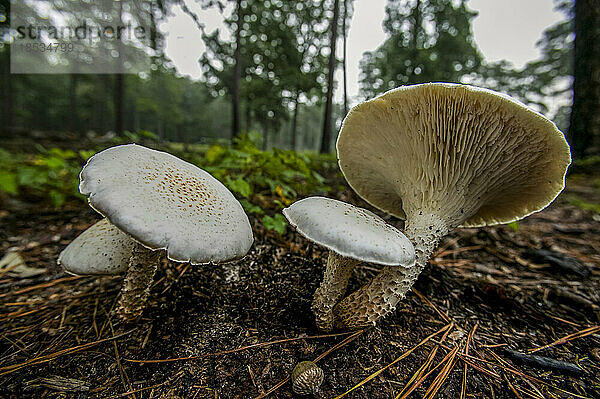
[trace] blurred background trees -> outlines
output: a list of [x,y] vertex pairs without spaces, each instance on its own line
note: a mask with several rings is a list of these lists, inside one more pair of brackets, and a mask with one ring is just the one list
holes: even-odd
[[[364,54],[360,64],[361,74],[359,98],[337,102],[332,99],[333,88],[344,83],[334,81],[335,70],[345,67],[345,37],[352,22],[352,0],[310,0],[300,1],[268,0],[197,0],[202,7],[219,9],[223,16],[225,32],[206,32],[201,20],[182,1],[153,1],[152,20],[155,27],[176,7],[182,7],[196,23],[207,49],[199,61],[205,74],[199,82],[178,74],[173,64],[163,53],[163,42],[159,29],[153,30],[152,45],[154,52],[151,71],[135,75],[29,75],[9,74],[8,37],[6,28],[2,33],[5,43],[0,50],[2,118],[0,125],[5,136],[32,131],[67,131],[82,135],[100,135],[142,130],[154,132],[160,139],[187,143],[219,139],[227,141],[243,132],[258,131],[263,135],[262,148],[276,147],[331,151],[340,124],[347,111],[348,103],[370,98],[400,85],[437,81],[470,83],[509,93],[554,119],[561,129],[569,133],[576,157],[600,153],[599,90],[599,9],[595,1],[555,0],[555,6],[564,13],[565,19],[544,32],[538,44],[542,56],[519,69],[504,61],[491,63],[484,60],[473,38],[471,23],[476,14],[465,0],[389,0],[383,25],[388,38],[380,47]],[[575,79],[574,108],[556,105],[558,98],[569,100],[573,92],[573,75]],[[9,10],[9,0],[0,0],[2,7]]]

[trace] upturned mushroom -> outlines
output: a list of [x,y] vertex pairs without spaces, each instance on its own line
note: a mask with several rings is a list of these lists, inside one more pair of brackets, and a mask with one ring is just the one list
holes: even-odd
[[337,200],[321,197],[309,197],[296,202],[282,212],[300,234],[315,243],[329,249],[327,264],[320,287],[315,292],[312,307],[317,327],[323,331],[331,331],[333,327],[333,308],[344,295],[354,267],[361,262],[365,262],[402,268],[413,268],[415,259],[414,247],[408,239],[398,230],[370,211]]
[[570,150],[564,136],[550,120],[503,94],[470,86],[441,83],[432,83],[398,88],[354,107],[344,121],[337,142],[339,165],[350,186],[365,200],[379,209],[406,220],[405,233],[415,246],[417,263],[411,268],[386,268],[368,284],[339,303],[334,310],[337,327],[355,328],[372,323],[393,310],[413,284],[442,236],[458,226],[486,226],[514,221],[545,208],[564,189],[564,179],[570,160]]
[[[249,221],[241,205],[225,186],[205,171],[172,155],[133,144],[109,148],[91,157],[80,174],[80,192],[88,196],[90,206],[109,220],[111,224],[134,240],[128,262],[126,275],[117,312],[125,320],[132,320],[141,314],[163,249],[169,260],[194,264],[218,263],[243,257],[252,245],[253,237]],[[67,251],[61,256],[61,262],[66,264],[76,251],[81,255],[89,248],[88,255],[101,254],[98,240],[91,245],[76,245],[71,254]],[[81,265],[79,271],[91,270],[91,264]],[[85,236],[74,241],[84,242]],[[111,241],[105,239],[107,247],[111,245]]]

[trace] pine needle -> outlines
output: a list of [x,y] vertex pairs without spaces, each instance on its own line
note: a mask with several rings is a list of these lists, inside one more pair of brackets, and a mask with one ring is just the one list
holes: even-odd
[[[467,383],[468,364],[465,361],[463,373],[463,378],[462,382],[460,399],[466,399]],[[467,338],[467,342],[464,351],[464,355],[468,356],[468,354],[472,339],[477,328],[479,324],[478,322],[477,322],[469,334]]]
[[30,359],[22,363],[3,367],[0,368],[0,376],[9,374],[13,372],[28,366],[48,362],[58,357],[81,351],[102,343],[114,340],[129,334],[134,330],[118,335],[100,340],[88,343],[65,349],[46,355]]
[[430,300],[417,290],[413,287],[412,290],[420,299],[424,301],[435,310],[446,323],[449,323],[451,319],[450,318],[449,316],[439,310],[436,305],[431,302]]
[[411,354],[415,350],[427,342],[432,338],[437,335],[445,331],[448,332],[453,327],[453,323],[449,323],[436,332],[428,336],[411,349],[401,355],[392,362],[377,371],[366,378],[350,389],[343,393],[337,396],[335,399],[339,399],[345,396],[349,393],[362,386],[373,379],[386,370],[401,360],[405,358]]
[[460,348],[456,347],[450,353],[450,357],[447,362],[426,392],[424,398],[425,399],[432,399],[437,393],[447,378],[454,367],[457,354]]
[[600,331],[600,326],[593,326],[577,332],[566,336],[559,339],[549,344],[539,347],[527,350],[531,353],[546,349],[555,346],[567,343],[576,339],[585,337],[594,333]]

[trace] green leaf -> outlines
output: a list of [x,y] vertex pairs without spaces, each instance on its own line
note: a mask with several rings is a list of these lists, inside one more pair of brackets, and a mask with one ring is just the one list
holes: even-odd
[[38,167],[28,166],[24,166],[18,170],[17,175],[17,180],[19,185],[27,186],[38,189],[49,181],[48,175],[46,171],[42,170]]
[[240,202],[246,212],[248,213],[259,214],[257,215],[264,214],[264,213],[263,209],[247,200],[241,198]]
[[18,191],[17,178],[16,174],[4,170],[0,170],[0,190],[10,194],[17,194]]
[[50,148],[49,155],[52,156],[64,159],[71,159],[76,158],[76,154],[74,151],[70,150],[64,150],[56,147],[51,149]]
[[287,221],[282,214],[277,213],[272,217],[267,215],[263,216],[262,220],[263,224],[266,229],[276,231],[280,234],[284,234],[287,227]]
[[511,228],[513,231],[518,232],[519,230],[519,226],[518,221],[514,221],[507,224],[507,226]]
[[79,151],[79,155],[83,160],[87,161],[90,158],[95,154],[95,151],[91,150],[81,150]]
[[227,151],[223,146],[219,145],[214,145],[208,149],[205,156],[206,160],[209,164],[213,164],[223,156]]
[[238,193],[247,199],[251,195],[252,191],[251,187],[241,176],[233,180],[231,178],[227,177],[226,185],[233,191]]
[[47,165],[50,169],[60,169],[64,167],[65,165],[65,158],[63,158],[55,156],[51,156],[44,159],[43,158],[43,163]]

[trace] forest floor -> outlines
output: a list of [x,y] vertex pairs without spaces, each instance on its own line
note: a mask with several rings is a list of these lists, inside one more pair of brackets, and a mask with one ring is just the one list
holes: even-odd
[[[70,203],[59,210],[12,202],[0,212],[0,315],[0,398],[294,398],[288,378],[297,361],[317,359],[325,374],[320,397],[372,398],[421,397],[461,398],[600,398],[600,216],[577,203],[600,204],[598,177],[578,176],[569,179],[567,191],[550,207],[518,223],[518,228],[505,226],[455,230],[442,243],[411,292],[394,313],[376,325],[362,330],[323,335],[315,329],[310,308],[311,298],[321,279],[327,253],[289,229],[285,235],[263,229],[255,222],[255,243],[247,257],[234,263],[206,267],[162,261],[144,316],[133,326],[121,325],[112,313],[123,278],[78,277],[65,274],[56,264],[57,255],[75,237],[100,217],[83,203]],[[351,282],[354,291],[376,270],[363,266]],[[348,188],[335,194],[338,198],[365,206]]]

